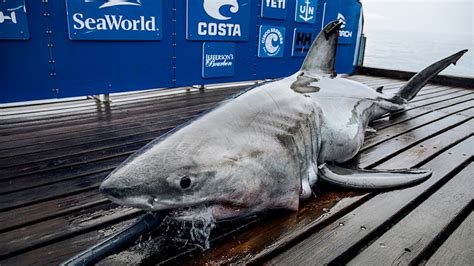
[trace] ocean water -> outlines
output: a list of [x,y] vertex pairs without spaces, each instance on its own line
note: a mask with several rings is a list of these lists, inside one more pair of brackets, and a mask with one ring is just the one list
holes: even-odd
[[458,62],[456,66],[451,65],[440,74],[469,77],[474,77],[474,41],[473,33],[468,33],[465,35],[450,35],[400,32],[389,30],[373,30],[369,32],[366,32],[367,40],[364,66],[418,72],[425,67],[462,49],[469,49],[469,52],[464,55]]

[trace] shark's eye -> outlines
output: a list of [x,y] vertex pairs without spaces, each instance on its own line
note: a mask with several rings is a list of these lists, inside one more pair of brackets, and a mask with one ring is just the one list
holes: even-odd
[[182,189],[186,189],[190,187],[191,185],[191,180],[188,176],[184,176],[181,178],[180,185]]

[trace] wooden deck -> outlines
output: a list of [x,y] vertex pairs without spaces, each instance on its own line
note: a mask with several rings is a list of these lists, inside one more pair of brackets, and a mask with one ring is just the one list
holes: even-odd
[[[368,133],[364,147],[352,164],[364,168],[398,168],[415,167],[432,168],[434,174],[429,180],[411,188],[375,193],[347,190],[322,184],[317,191],[318,197],[303,203],[299,212],[276,211],[240,222],[219,224],[211,236],[211,250],[203,251],[194,245],[185,242],[186,236],[174,222],[166,223],[140,242],[126,251],[103,260],[100,264],[158,264],[252,263],[305,265],[310,264],[357,264],[361,265],[398,263],[468,265],[474,261],[474,221],[473,206],[474,190],[473,137],[474,91],[468,88],[432,85],[425,87],[403,112],[383,118],[373,123],[376,133]],[[115,96],[111,104],[99,104],[92,100],[80,99],[15,107],[9,106],[0,108],[0,265],[58,264],[132,222],[142,211],[115,205],[104,198],[97,189],[103,178],[128,156],[151,140],[212,107],[218,102],[242,90],[243,86],[196,91],[174,90],[133,93]],[[361,75],[349,77],[373,87],[385,86],[385,91],[395,90],[404,82],[400,80]]]

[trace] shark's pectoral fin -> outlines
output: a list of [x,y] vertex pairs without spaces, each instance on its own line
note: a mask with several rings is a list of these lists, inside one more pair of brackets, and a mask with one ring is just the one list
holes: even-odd
[[317,180],[317,167],[314,165],[310,165],[306,171],[306,172],[301,178],[301,192],[300,199],[304,200],[309,198],[313,195],[314,195],[311,188],[316,184]]
[[325,164],[319,168],[318,175],[321,179],[333,184],[345,187],[363,189],[384,189],[404,186],[414,184],[425,180],[432,175],[431,170],[419,169],[374,170],[354,169],[343,168],[339,166]]

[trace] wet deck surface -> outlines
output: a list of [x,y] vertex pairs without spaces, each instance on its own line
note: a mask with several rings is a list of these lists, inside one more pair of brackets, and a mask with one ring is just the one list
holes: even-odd
[[[433,169],[433,175],[429,180],[414,187],[378,193],[345,190],[323,184],[317,191],[319,196],[301,204],[300,212],[277,211],[235,223],[218,224],[211,237],[211,249],[204,251],[184,240],[186,236],[172,223],[167,223],[128,250],[105,259],[101,264],[133,263],[156,264],[162,262],[173,264],[244,263],[292,264],[297,265],[334,263],[367,264],[393,263],[468,264],[474,262],[473,227],[474,167],[472,163],[474,142],[473,134],[474,90],[457,87],[427,85],[403,112],[376,121],[371,125],[377,132],[367,134],[365,144],[358,156],[350,163],[363,168],[396,168],[419,167]],[[151,140],[204,111],[244,88],[233,87],[189,92],[177,90],[129,94],[114,97],[112,104],[98,104],[91,100],[80,99],[29,106],[0,108],[0,265],[56,264],[83,250],[132,222],[141,212],[135,209],[120,207],[106,200],[98,191],[98,186],[108,173],[128,156]],[[350,78],[374,87],[385,86],[385,91],[396,90],[404,81],[359,75]]]

